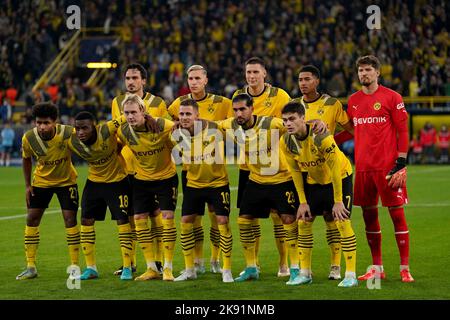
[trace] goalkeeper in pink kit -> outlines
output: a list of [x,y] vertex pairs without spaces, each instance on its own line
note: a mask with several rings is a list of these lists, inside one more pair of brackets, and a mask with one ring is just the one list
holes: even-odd
[[376,277],[385,278],[383,267],[381,251],[381,230],[378,218],[378,200],[380,196],[382,205],[388,208],[391,217],[394,224],[395,235],[400,254],[400,273],[402,282],[414,282],[409,270],[409,235],[403,205],[407,203],[406,182],[406,158],[409,145],[407,120],[408,116],[401,95],[394,91],[379,84],[378,80],[381,64],[375,56],[365,56],[359,58],[356,63],[359,80],[363,88],[349,97],[347,112],[354,127],[355,149],[355,167],[354,204],[362,207],[366,230],[366,235],[373,259],[373,265],[369,267],[367,273],[357,278],[361,280],[369,280]]

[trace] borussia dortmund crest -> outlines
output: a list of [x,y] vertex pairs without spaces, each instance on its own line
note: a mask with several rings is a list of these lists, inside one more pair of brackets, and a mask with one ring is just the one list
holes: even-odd
[[377,102],[373,105],[374,110],[378,110],[377,111],[381,109],[381,103]]
[[214,109],[213,104],[210,104],[207,109],[210,114],[211,112],[211,115],[214,111]]
[[323,115],[324,114],[324,110],[325,109],[321,108],[317,110],[317,112],[319,115]]
[[64,141],[60,141],[62,142],[59,142],[58,147],[60,150],[64,150],[66,146],[65,145]]
[[272,105],[272,104],[271,100],[266,100],[264,105],[265,105],[266,108],[270,108]]

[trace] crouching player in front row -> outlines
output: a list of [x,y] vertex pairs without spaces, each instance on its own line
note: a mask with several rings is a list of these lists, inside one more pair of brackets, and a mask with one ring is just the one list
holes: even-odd
[[[311,263],[311,256],[313,245],[312,225],[316,215],[331,215],[335,221],[341,235],[342,249],[346,263],[345,278],[339,283],[338,287],[352,287],[358,284],[355,273],[356,263],[356,237],[351,225],[350,218],[352,203],[352,168],[350,162],[340,150],[329,132],[322,134],[314,134],[309,126],[305,121],[305,108],[299,102],[290,102],[282,109],[282,118],[287,131],[280,139],[280,149],[284,153],[300,199],[300,204],[297,215],[298,219],[300,266],[301,270],[298,276],[292,275],[287,285],[308,284],[312,282]],[[306,184],[303,180],[302,170],[307,172]]]

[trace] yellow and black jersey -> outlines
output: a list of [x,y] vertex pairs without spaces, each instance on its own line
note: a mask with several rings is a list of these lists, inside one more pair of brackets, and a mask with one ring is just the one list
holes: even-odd
[[134,159],[136,159],[135,164],[135,177],[140,180],[152,181],[166,179],[170,178],[176,174],[176,169],[171,157],[171,152],[172,144],[170,140],[170,135],[174,124],[172,121],[162,118],[155,118],[160,129],[160,133],[153,133],[148,130],[142,131],[136,131],[127,123],[122,124],[119,128],[117,134],[122,143],[130,148]]
[[[152,94],[148,92],[145,92],[142,98],[146,107],[146,112],[153,117],[159,117],[163,118],[170,119],[167,110],[166,104],[164,100],[160,97]],[[126,97],[125,93],[114,98],[112,102],[112,118],[115,119],[119,117],[123,114],[123,108],[122,104]]]
[[349,122],[348,114],[345,112],[341,103],[338,99],[332,97],[326,94],[322,94],[319,98],[314,101],[310,102],[305,102],[302,97],[291,100],[300,103],[305,107],[306,112],[305,116],[305,120],[308,121],[312,119],[319,119],[323,121],[326,125],[331,134],[334,134],[336,129],[336,125],[339,124],[342,126]]
[[[199,106],[199,118],[207,120],[212,121],[224,120],[233,115],[233,112],[231,106],[231,100],[225,97],[218,95],[207,93],[203,99],[196,101]],[[179,97],[173,101],[173,103],[169,106],[168,111],[170,115],[174,119],[179,119],[179,111],[181,102],[187,99],[193,99],[191,93],[183,96]]]
[[101,125],[96,125],[97,139],[93,145],[87,145],[78,139],[78,138],[74,132],[69,142],[69,147],[79,156],[88,162],[89,169],[88,172],[88,179],[93,182],[108,183],[117,182],[122,180],[126,177],[125,164],[123,157],[117,152],[117,145],[118,145],[116,133],[120,125],[119,121],[113,120]]
[[228,175],[225,167],[224,146],[224,139],[222,131],[218,129],[218,125],[214,122],[203,120],[198,122],[199,126],[199,132],[192,136],[184,130],[178,129],[173,132],[172,137],[172,141],[176,150],[179,150],[182,155],[183,165],[186,165],[187,173],[187,186],[194,188],[204,188],[209,187],[216,188],[228,185]]
[[36,128],[27,131],[22,138],[22,158],[33,158],[37,161],[32,181],[32,186],[45,188],[70,186],[76,184],[77,173],[71,161],[71,152],[68,145],[71,136],[74,129],[72,126],[57,124],[55,134],[53,138],[49,140],[44,140],[40,137]]
[[[155,117],[160,117],[170,119],[170,117],[167,111],[166,104],[162,98],[154,95],[148,92],[145,92],[143,99],[146,106],[146,112]],[[112,119],[119,118],[123,113],[123,108],[122,104],[126,97],[125,93],[114,98],[112,102]],[[134,158],[131,151],[128,146],[124,146],[122,150],[122,155],[125,161],[126,165],[126,169],[128,174],[134,174],[135,170],[134,167]]]
[[[219,127],[223,130],[227,130],[227,134],[231,135],[239,146],[241,151],[245,156],[245,164],[250,172],[249,179],[260,184],[276,184],[292,180],[287,165],[286,161],[279,151],[279,139],[286,131],[283,122],[280,118],[261,116],[254,116],[254,123],[253,127],[245,130],[236,122],[235,118],[230,118],[226,120],[217,122]],[[230,128],[232,132],[229,132]]]
[[301,171],[308,172],[306,183],[313,184],[319,184],[323,185],[333,183],[334,197],[335,202],[342,201],[342,179],[352,174],[352,167],[350,162],[338,147],[334,140],[333,136],[328,132],[324,134],[314,134],[307,125],[308,131],[308,135],[302,140],[298,139],[295,135],[285,134],[280,138],[280,151],[284,154],[290,170],[294,179],[301,203],[306,202]]
[[269,116],[281,118],[281,112],[284,106],[290,101],[290,97],[287,92],[280,88],[265,85],[265,89],[260,95],[256,96],[252,96],[248,91],[248,86],[237,90],[233,95],[233,97],[237,95],[242,93],[246,93],[253,97],[253,102],[254,109],[253,114],[260,116]]

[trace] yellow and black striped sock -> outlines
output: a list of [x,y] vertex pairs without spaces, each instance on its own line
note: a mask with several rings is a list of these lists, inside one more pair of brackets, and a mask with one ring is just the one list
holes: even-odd
[[131,267],[131,259],[132,243],[132,239],[131,228],[129,223],[125,223],[127,224],[118,225],[119,236],[120,248],[121,248],[122,262],[123,267],[127,267],[127,268]]
[[153,245],[155,256],[155,260],[158,261],[162,262],[163,260],[163,253],[162,238],[163,232],[162,215],[160,212],[157,216],[151,217],[150,216],[151,224],[151,232]]
[[336,221],[336,224],[340,232],[341,237],[342,249],[343,255],[346,262],[346,275],[348,272],[355,273],[356,269],[356,237],[353,229],[351,223],[349,219],[342,221]]
[[326,236],[328,245],[330,249],[330,264],[334,266],[340,266],[341,258],[341,236],[335,221],[325,221],[326,225]]
[[291,268],[299,268],[299,264],[298,243],[298,225],[297,221],[292,222],[294,223],[288,224],[284,224],[283,226],[286,233],[286,243],[290,260],[290,264]]
[[273,223],[273,227],[275,239],[276,246],[278,250],[279,254],[280,260],[279,262],[280,266],[288,266],[288,258],[286,242],[285,243],[286,236],[286,232],[283,226],[282,220],[281,219],[279,215],[275,211],[271,211],[271,213],[270,213]]
[[229,223],[225,224],[222,224],[218,225],[219,230],[220,234],[220,249],[222,253],[223,261],[223,269],[227,270],[231,270],[231,265],[232,243],[232,235],[231,230],[229,226]]
[[185,264],[185,268],[188,269],[193,269],[194,267],[194,251],[195,241],[193,224],[191,223],[185,223],[181,222],[181,236],[180,234],[181,245],[184,257]]
[[261,232],[261,228],[259,219],[253,219],[252,221],[252,225],[251,225],[254,236],[255,242],[255,253],[256,265],[259,266],[259,252],[260,246]]
[[204,233],[202,220],[202,216],[197,215],[195,218],[193,226],[194,238],[195,238],[194,257],[195,261],[203,261],[203,255]]
[[218,261],[220,256],[220,233],[215,213],[212,211],[208,211],[209,217],[211,222],[210,233],[210,238],[211,256],[210,261]]
[[[132,226],[130,223],[131,231],[131,240],[132,238],[131,247],[131,264],[132,266],[136,266],[137,262],[136,253],[136,247],[138,242],[136,230],[135,221]],[[133,216],[133,220],[134,222],[134,218]]]
[[39,229],[39,225],[38,227],[34,227],[26,226],[25,229],[24,241],[25,245],[25,251],[27,262],[27,268],[35,268],[36,266],[36,258],[37,250],[40,240]]
[[298,223],[299,236],[298,237],[299,252],[300,266],[302,270],[311,270],[311,263],[313,243],[313,236],[312,227],[313,223],[302,220],[299,220]]
[[255,239],[252,224],[252,219],[248,219],[239,217],[238,221],[240,236],[240,240],[244,250],[244,254],[246,262],[247,267],[256,267],[255,244]]
[[95,229],[94,225],[90,226],[81,225],[81,243],[82,251],[84,255],[87,267],[93,267],[96,265],[95,250],[95,239],[96,241]]
[[177,235],[177,232],[174,219],[163,219],[163,239],[164,261],[164,265],[166,266],[170,266],[171,269],[173,260],[175,244]]
[[142,250],[144,255],[145,260],[147,264],[147,267],[155,261],[154,256],[153,244],[151,240],[151,233],[148,224],[148,218],[140,219],[135,220],[136,230],[137,239]]
[[78,265],[79,263],[80,240],[80,233],[79,229],[77,225],[73,226],[75,227],[66,228],[66,238],[68,246],[70,259],[72,265]]

